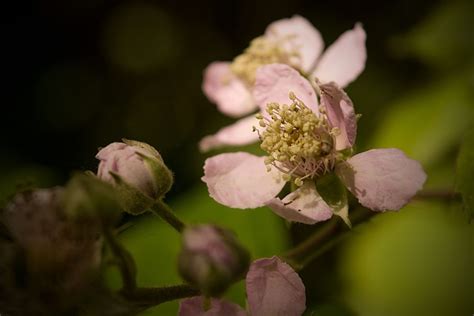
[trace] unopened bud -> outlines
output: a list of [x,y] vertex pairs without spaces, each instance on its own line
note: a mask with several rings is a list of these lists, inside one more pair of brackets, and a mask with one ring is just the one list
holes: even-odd
[[171,172],[166,166],[157,150],[148,144],[124,139],[122,143],[118,142],[110,144],[100,150],[96,156],[100,161],[97,176],[103,180],[112,183],[119,189],[122,205],[127,212],[134,214],[142,213],[158,199],[162,198],[170,189],[173,183],[173,177]]
[[188,227],[183,233],[182,246],[182,250],[179,256],[179,269],[180,273],[185,280],[196,286],[206,295],[215,296],[220,294],[224,291],[234,282],[244,275],[248,268],[249,264],[250,256],[248,252],[244,247],[240,245],[235,236],[231,231],[212,225],[198,225]]
[[95,219],[99,219],[103,225],[113,225],[119,218],[122,209],[119,200],[118,193],[111,184],[98,179],[94,174],[78,173],[71,178],[67,184],[63,195],[65,211],[69,217],[81,220],[90,218]]
[[[100,234],[100,223],[92,218],[79,220],[70,217],[65,213],[63,195],[65,191],[61,188],[57,187],[49,189],[40,189],[17,194],[8,204],[0,214],[0,219],[9,235],[9,242],[0,247],[2,254],[7,260],[0,260],[1,277],[15,276],[20,271],[27,281],[13,278],[6,283],[0,281],[0,293],[9,293],[2,303],[6,303],[8,307],[17,308],[22,311],[21,315],[33,315],[40,311],[54,309],[71,297],[79,297],[97,281],[101,265],[102,241]],[[24,304],[24,297],[28,297],[29,304]],[[44,300],[44,293],[48,293],[48,300]],[[52,312],[43,314],[53,315],[58,313]],[[19,249],[14,252],[4,250]]]

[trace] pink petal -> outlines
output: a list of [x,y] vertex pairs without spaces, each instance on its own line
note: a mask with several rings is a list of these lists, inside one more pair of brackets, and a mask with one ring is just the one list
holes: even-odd
[[252,115],[239,120],[237,122],[231,125],[225,127],[219,130],[216,134],[207,136],[203,138],[199,144],[200,151],[205,152],[210,150],[216,148],[227,145],[230,146],[238,146],[250,144],[256,142],[259,138],[258,133],[253,131],[253,127],[259,127],[259,123],[257,119],[256,121],[255,115]]
[[317,65],[315,70],[311,76],[318,78],[322,82],[328,82],[335,81],[339,86],[344,87],[346,86],[358,77],[365,67],[366,57],[366,49],[365,44],[366,36],[365,32],[360,23],[357,23],[353,29],[345,32],[325,51]]
[[420,163],[407,157],[403,152],[398,149],[374,149],[356,155],[336,167],[336,172],[346,186],[358,199],[360,203],[366,207],[376,211],[397,210],[403,207],[422,187],[426,179],[426,175]]
[[215,299],[211,299],[211,305],[209,310],[205,311],[203,310],[204,302],[204,298],[200,296],[185,299],[181,301],[178,314],[180,316],[223,316],[221,315],[230,316],[246,316],[247,314],[239,305],[229,302],[223,300]]
[[256,106],[251,93],[247,87],[230,71],[230,62],[213,62],[208,66],[204,72],[204,77],[202,89],[210,101],[214,102],[221,112],[232,117],[239,117],[255,110]]
[[317,191],[313,181],[306,181],[304,185],[295,191],[289,194],[282,200],[275,198],[269,201],[267,204],[274,212],[289,221],[311,224],[329,219],[333,214],[331,209],[322,198]]
[[264,114],[268,104],[274,102],[281,104],[291,104],[289,97],[289,92],[294,92],[296,96],[304,102],[306,106],[316,112],[318,105],[316,95],[314,90],[310,83],[294,69],[287,65],[281,64],[271,64],[257,68],[256,81],[253,92],[254,98]]
[[270,24],[265,31],[265,37],[269,39],[283,43],[283,48],[290,53],[296,52],[299,54],[294,58],[295,65],[299,65],[300,69],[305,72],[311,71],[314,67],[316,61],[322,51],[324,44],[323,40],[318,30],[309,22],[304,18],[295,14],[293,17],[276,21]]
[[336,142],[335,146],[336,150],[341,150],[352,147],[355,142],[357,131],[357,120],[353,104],[349,97],[347,95],[338,85],[333,82],[319,86],[322,92],[321,103],[326,108],[329,121],[333,127],[337,127],[340,129],[340,133],[336,138]]
[[274,256],[275,257],[260,259],[253,262],[246,277],[246,288],[251,315],[294,316],[298,316],[302,314],[306,308],[305,303],[306,299],[305,294],[305,287],[302,281],[298,275],[290,266]]
[[207,184],[210,196],[218,202],[224,205],[235,208],[254,208],[262,206],[280,192],[285,183],[281,178],[281,174],[273,168],[270,172],[266,172],[266,167],[264,163],[264,157],[260,157],[243,152],[225,153],[207,159],[204,166],[204,175],[201,179]]
[[115,142],[110,144],[103,148],[99,148],[99,152],[97,153],[96,158],[100,160],[107,160],[111,155],[115,154],[116,151],[121,150],[127,147],[126,143],[120,142]]

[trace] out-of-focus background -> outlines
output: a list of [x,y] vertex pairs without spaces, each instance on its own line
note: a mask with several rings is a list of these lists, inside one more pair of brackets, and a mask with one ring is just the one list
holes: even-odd
[[[62,185],[73,170],[96,170],[96,149],[123,137],[147,142],[156,147],[175,174],[176,181],[168,199],[183,218],[193,222],[212,221],[233,228],[256,258],[281,252],[315,228],[294,224],[289,233],[286,224],[267,209],[248,211],[231,210],[212,202],[201,179],[204,158],[220,151],[202,155],[196,146],[200,138],[233,121],[218,112],[201,91],[202,71],[213,60],[230,60],[238,54],[273,21],[296,14],[304,16],[319,29],[328,45],[358,21],[362,22],[367,33],[368,59],[365,72],[346,89],[361,116],[356,150],[378,147],[398,147],[422,163],[429,175],[426,188],[453,190],[456,179],[456,161],[460,147],[473,123],[474,101],[474,3],[469,0],[439,1],[270,1],[221,1],[41,0],[30,4],[11,2],[4,8],[1,28],[3,93],[0,169],[0,197],[3,201],[16,190],[32,186]],[[414,201],[398,213],[384,214],[355,230],[350,238],[303,270],[302,276],[307,288],[309,315],[470,315],[474,313],[474,228],[459,203],[440,202]],[[123,239],[138,260],[140,284],[156,286],[179,282],[174,262],[179,246],[179,237],[157,219],[145,217],[132,220],[136,224],[124,233]],[[167,303],[143,314],[148,315],[173,315],[178,304]],[[229,297],[244,305],[241,283],[230,291]],[[244,148],[258,152],[256,145]]]

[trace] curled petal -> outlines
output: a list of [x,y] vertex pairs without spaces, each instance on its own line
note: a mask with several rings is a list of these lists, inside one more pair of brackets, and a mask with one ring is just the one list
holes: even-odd
[[316,95],[314,90],[310,83],[294,69],[288,65],[280,64],[271,64],[257,68],[256,81],[253,91],[254,98],[261,110],[265,112],[267,105],[274,102],[281,104],[290,104],[289,93],[292,92],[300,99],[304,102],[306,106],[316,112],[318,105]]
[[269,201],[267,204],[275,213],[289,221],[311,224],[329,219],[333,214],[331,209],[322,198],[317,191],[313,181],[306,181],[303,186],[288,195],[282,200],[275,198]]
[[309,22],[304,18],[295,14],[293,17],[276,21],[270,24],[265,31],[265,37],[274,41],[281,42],[285,50],[290,54],[296,54],[291,60],[294,65],[298,65],[302,71],[307,72],[311,71],[313,69],[317,59],[321,54],[324,44],[322,37],[318,30]]
[[294,316],[298,316],[302,314],[306,307],[305,287],[302,281],[298,275],[290,266],[274,256],[275,257],[260,259],[253,262],[246,277],[246,287],[249,307],[251,315]]
[[352,147],[355,142],[357,131],[357,120],[353,104],[349,97],[347,95],[338,85],[333,82],[320,85],[321,93],[321,103],[326,109],[329,121],[332,127],[336,127],[340,130],[340,134],[336,136],[336,150],[341,150]]
[[256,142],[259,138],[257,132],[253,131],[253,127],[258,127],[258,121],[255,117],[255,115],[252,115],[239,120],[235,123],[231,125],[225,127],[219,130],[216,134],[207,136],[200,141],[199,146],[201,152],[205,152],[210,150],[216,148],[227,145],[230,146],[238,146],[250,144]]
[[229,316],[246,316],[247,314],[239,305],[229,302],[223,300],[215,299],[211,299],[211,303],[210,308],[206,312],[204,309],[204,298],[200,296],[185,299],[181,301],[178,314],[180,316],[220,316],[224,315]]
[[243,152],[225,153],[207,159],[204,166],[204,175],[202,179],[207,185],[211,197],[218,202],[224,205],[235,208],[254,208],[262,206],[267,202],[278,194],[283,187],[285,183],[281,178],[281,174],[272,168],[272,170],[268,172],[264,163],[264,157],[260,157]]
[[366,34],[361,24],[357,23],[353,29],[345,32],[325,51],[317,65],[315,70],[312,75],[323,82],[329,82],[333,81],[342,87],[346,86],[358,77],[360,73],[364,70],[367,55],[365,46]]
[[204,72],[204,77],[202,89],[211,102],[215,103],[221,112],[232,117],[239,117],[255,110],[256,106],[251,93],[244,83],[237,78],[231,71],[229,62],[213,62],[208,66]]
[[420,163],[407,157],[403,152],[398,149],[374,149],[356,155],[349,159],[344,163],[337,165],[336,172],[346,186],[357,198],[362,205],[375,211],[398,210],[408,203],[411,198],[421,189],[426,179],[426,175]]

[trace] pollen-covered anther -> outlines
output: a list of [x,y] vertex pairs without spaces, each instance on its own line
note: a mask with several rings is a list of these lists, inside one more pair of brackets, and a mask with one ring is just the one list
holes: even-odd
[[325,173],[334,167],[337,155],[333,145],[334,141],[333,137],[340,131],[330,127],[326,116],[322,113],[316,114],[303,103],[294,93],[290,92],[289,97],[292,102],[290,105],[274,103],[268,103],[265,115],[259,114],[255,117],[259,120],[259,125],[265,129],[259,134],[261,142],[261,148],[269,154],[265,161],[268,170],[274,167],[282,172],[284,181],[293,180],[296,185],[301,186],[304,180],[310,178],[312,179]]
[[247,84],[252,87],[255,82],[256,69],[261,66],[274,63],[292,64],[292,60],[300,54],[297,51],[293,52],[289,52],[283,48],[283,42],[289,39],[285,38],[279,41],[272,41],[262,36],[256,38],[251,42],[249,47],[240,55],[235,58],[230,66],[233,73],[240,78]]

